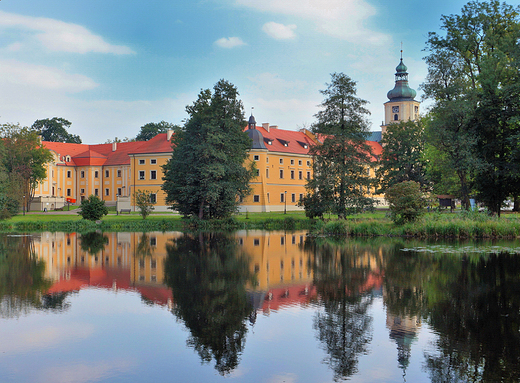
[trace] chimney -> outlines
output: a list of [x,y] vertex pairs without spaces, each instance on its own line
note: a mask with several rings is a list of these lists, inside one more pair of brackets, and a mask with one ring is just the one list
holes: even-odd
[[173,130],[169,129],[167,131],[167,141],[170,141],[173,134]]
[[112,150],[113,152],[117,150],[117,142],[113,142],[112,145]]
[[271,124],[270,129],[276,129],[279,127],[276,125],[272,125]]
[[269,127],[269,123],[262,123],[262,127],[268,132],[270,131]]

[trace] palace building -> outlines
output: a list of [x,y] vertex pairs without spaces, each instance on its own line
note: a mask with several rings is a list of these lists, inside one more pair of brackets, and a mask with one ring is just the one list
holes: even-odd
[[[139,190],[151,192],[156,211],[168,211],[162,186],[163,166],[171,156],[172,150],[171,146],[172,130],[158,135],[148,141],[88,145],[53,142],[41,142],[53,155],[53,159],[47,166],[47,178],[37,186],[31,210],[66,208],[67,204],[80,204],[83,199],[96,194],[111,207],[122,201],[132,210],[136,210],[131,197],[133,192]],[[258,126],[252,114],[245,131],[252,140],[248,158],[256,164],[256,175],[251,182],[252,193],[240,203],[240,212],[263,212],[299,210],[298,203],[305,194],[306,181],[312,176],[312,157],[310,153],[311,145],[320,145],[320,139],[306,129],[295,131],[281,129],[277,126],[264,123]],[[375,178],[375,171],[383,149],[379,142],[389,124],[418,119],[420,102],[415,100],[416,91],[409,87],[407,69],[401,56],[400,62],[396,68],[394,88],[387,93],[388,101],[384,104],[385,120],[381,126],[381,132],[374,132],[367,143],[372,147],[373,165],[367,168],[367,173]],[[375,188],[366,190],[367,194],[384,204],[383,195],[375,195]]]

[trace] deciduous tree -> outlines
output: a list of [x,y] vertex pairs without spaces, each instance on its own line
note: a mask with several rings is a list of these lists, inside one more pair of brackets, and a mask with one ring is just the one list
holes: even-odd
[[51,119],[47,119],[37,120],[33,123],[32,128],[40,133],[43,141],[57,142],[74,143],[83,143],[78,135],[74,135],[67,132],[71,125],[71,122],[63,118],[54,117]]
[[383,151],[377,173],[380,184],[380,189],[383,193],[390,187],[398,183],[405,181],[415,181],[424,187],[427,183],[425,171],[424,148],[425,144],[424,139],[424,130],[422,122],[420,121],[403,121],[394,124],[390,124],[382,138],[381,143],[383,147]]
[[147,141],[151,139],[160,133],[165,133],[169,130],[177,130],[180,128],[179,126],[165,121],[160,121],[162,122],[156,123],[151,122],[141,126],[140,131],[134,140],[139,141]]
[[184,127],[176,132],[173,139],[173,150],[172,157],[164,167],[163,189],[167,195],[166,202],[185,216],[197,216],[202,219],[227,217],[236,211],[240,198],[250,193],[249,182],[253,175],[253,164],[247,161],[247,153],[251,146],[251,141],[243,130],[246,125],[242,103],[238,98],[238,92],[235,86],[224,80],[220,80],[214,87],[212,92],[208,89],[200,91],[198,100],[186,108],[189,117]]

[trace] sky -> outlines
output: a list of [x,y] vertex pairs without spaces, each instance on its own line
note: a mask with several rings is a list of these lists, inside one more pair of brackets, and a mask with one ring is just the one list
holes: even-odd
[[[320,91],[326,88],[331,73],[343,72],[357,82],[357,96],[369,101],[371,131],[380,130],[387,92],[393,88],[395,69],[399,62],[402,43],[404,62],[408,68],[410,86],[418,92],[416,99],[421,99],[420,85],[428,72],[423,60],[428,32],[440,32],[441,15],[458,14],[467,1],[451,0],[425,1],[403,0],[207,0],[178,1],[172,0],[92,0],[88,1],[52,0],[0,0],[0,124],[13,123],[30,126],[38,119],[61,117],[73,122],[69,132],[80,136],[84,143],[102,143],[115,138],[135,137],[145,123],[163,121],[181,125],[187,116],[185,108],[196,100],[201,89],[211,89],[222,78],[237,86],[247,118],[253,111],[257,124],[269,123],[282,129],[297,130],[311,125],[323,99]],[[520,1],[507,2],[517,6]]]

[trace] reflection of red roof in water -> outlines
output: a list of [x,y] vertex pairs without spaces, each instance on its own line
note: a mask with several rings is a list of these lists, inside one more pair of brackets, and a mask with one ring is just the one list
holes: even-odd
[[[282,308],[310,303],[312,299],[317,297],[316,287],[311,284],[306,284],[304,285],[288,286],[271,289],[267,291],[262,307],[262,311],[267,312],[271,310],[278,310]],[[378,272],[371,272],[368,276],[366,282],[359,290],[360,293],[380,289],[383,281],[383,275]]]
[[168,300],[172,300],[172,294],[170,289],[162,285],[149,285],[145,286],[133,284],[130,279],[130,271],[126,269],[94,268],[76,268],[70,270],[70,278],[63,279],[53,284],[47,292],[49,294],[61,292],[76,291],[89,287],[99,287],[108,289],[112,289],[115,285],[120,290],[134,291],[138,292],[147,299],[161,305],[168,305]]

